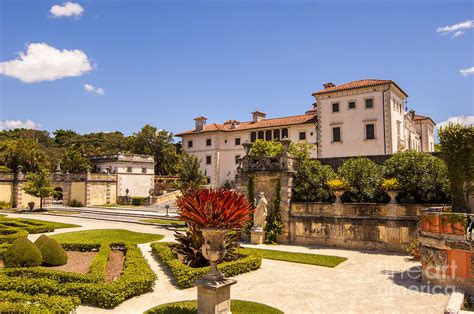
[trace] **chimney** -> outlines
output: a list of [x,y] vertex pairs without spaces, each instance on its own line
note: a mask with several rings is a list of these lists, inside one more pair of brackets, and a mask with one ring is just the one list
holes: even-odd
[[225,122],[224,123],[224,124],[227,128],[232,129],[234,129],[238,127],[240,123],[239,121],[235,120],[229,120]]
[[199,117],[194,118],[195,124],[195,131],[201,131],[203,130],[207,120],[207,118],[203,116],[199,116]]
[[254,111],[256,112],[252,112],[253,118],[253,122],[258,122],[262,120],[266,117],[266,114],[262,112],[258,111]]
[[410,115],[412,120],[414,120],[416,112],[415,114],[415,110],[409,110],[409,115]]
[[331,82],[326,82],[328,83],[323,84],[324,89],[328,89],[329,88],[337,86]]

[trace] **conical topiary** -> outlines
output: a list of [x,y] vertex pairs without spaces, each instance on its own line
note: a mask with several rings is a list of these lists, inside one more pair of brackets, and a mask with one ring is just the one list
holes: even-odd
[[38,248],[39,248],[50,239],[47,235],[44,234],[40,236],[34,243]]
[[65,265],[68,260],[68,256],[66,251],[62,247],[55,239],[50,238],[42,244],[39,248],[42,256],[42,264],[49,266],[58,266]]
[[41,253],[37,247],[31,241],[26,238],[18,238],[10,246],[5,253],[4,257],[4,261],[5,267],[32,267],[41,265],[42,259]]

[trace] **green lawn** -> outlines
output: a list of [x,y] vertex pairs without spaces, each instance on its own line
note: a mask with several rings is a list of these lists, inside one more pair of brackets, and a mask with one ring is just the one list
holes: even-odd
[[[194,301],[183,301],[164,304],[151,309],[145,312],[147,314],[180,314],[197,313],[197,301],[193,300]],[[275,308],[262,304],[254,302],[238,300],[231,300],[231,312],[234,314],[242,314],[253,313],[264,314],[268,313],[273,314],[279,314],[283,312]]]
[[87,230],[53,235],[52,237],[60,242],[75,243],[111,243],[126,242],[135,244],[151,242],[160,240],[165,236],[157,234],[140,233],[122,229],[98,229],[96,230]]
[[335,267],[341,263],[347,260],[347,258],[341,257],[324,255],[303,253],[297,253],[282,251],[264,249],[246,248],[244,249],[248,250],[252,250],[257,252],[261,254],[263,258],[268,259],[298,263],[314,265],[322,266],[327,267]]
[[153,223],[159,224],[162,225],[167,225],[171,226],[184,227],[186,226],[185,222],[178,220],[159,219],[146,219],[144,220],[140,220],[140,222]]

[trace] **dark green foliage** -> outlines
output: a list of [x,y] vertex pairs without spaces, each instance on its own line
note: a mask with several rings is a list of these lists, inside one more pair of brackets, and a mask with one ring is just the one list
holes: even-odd
[[[282,314],[283,312],[275,308],[259,303],[247,301],[235,300],[231,300],[231,307],[230,309],[233,314],[247,314],[251,313],[256,314]],[[182,301],[164,304],[160,305],[149,310],[144,313],[146,314],[186,314],[197,313],[197,303],[196,299],[191,301]]]
[[441,155],[447,166],[448,170],[448,176],[450,183],[450,188],[452,205],[454,212],[470,212],[468,204],[468,195],[473,192],[474,170],[474,126],[464,126],[460,124],[450,124],[450,125],[440,128],[439,133]]
[[[201,248],[204,243],[204,239],[201,232],[191,225],[185,233],[175,231],[175,239],[177,243],[173,243],[171,246],[173,252],[181,257],[181,262],[188,266],[195,268],[209,266],[209,262],[202,254]],[[219,263],[237,260],[240,256],[238,250],[240,247],[235,237],[234,233],[229,233],[226,239],[225,247],[227,252],[223,259]]]
[[[171,249],[171,243],[156,242],[151,244],[152,249],[159,259],[172,273],[179,287],[184,288],[192,287],[193,282],[198,278],[205,274],[209,269],[209,267],[193,268],[180,262],[176,254]],[[227,277],[231,277],[243,273],[258,269],[261,264],[261,257],[258,253],[250,252],[245,249],[240,249],[240,254],[244,255],[236,261],[226,262],[218,264],[218,269]]]
[[55,296],[51,296],[44,294],[31,295],[13,291],[0,291],[0,313],[69,313],[75,310],[76,307],[80,305],[80,301],[77,297]]
[[59,266],[67,264],[68,256],[66,252],[56,240],[51,238],[49,238],[38,247],[41,253],[42,259],[42,264],[48,266]]
[[132,197],[132,205],[137,206],[143,206],[145,204],[146,198],[147,197]]
[[283,150],[282,144],[276,141],[269,141],[258,139],[252,145],[252,147],[249,154],[250,159],[254,159],[255,160],[264,157],[268,157],[279,156],[282,154]]
[[11,173],[12,171],[9,167],[1,165],[0,166],[0,173]]
[[396,153],[384,163],[384,176],[387,178],[397,178],[401,186],[401,191],[398,200],[402,203],[426,203],[437,204],[449,202],[448,188],[449,184],[447,176],[447,167],[443,160],[426,153],[411,150]]
[[36,240],[34,243],[38,248],[38,249],[50,239],[47,235],[44,234],[42,235],[38,238]]
[[[45,149],[37,142],[33,139],[29,138],[9,138],[4,140],[0,140],[0,164],[5,166],[17,172],[19,166],[21,166],[23,172],[37,171],[41,168],[50,167],[51,163],[48,157],[49,157]],[[1,134],[7,131],[0,131]]]
[[180,190],[184,192],[188,191],[197,190],[201,185],[206,184],[206,178],[202,173],[200,169],[200,162],[198,158],[193,155],[189,155],[183,152],[180,162],[178,166],[178,186]]
[[51,181],[51,174],[44,168],[39,168],[36,173],[29,173],[27,181],[24,186],[23,189],[26,193],[36,197],[40,197],[40,209],[43,209],[43,199],[53,195],[54,188]]
[[83,203],[75,199],[74,199],[70,202],[69,206],[72,207],[82,207],[85,205],[81,204]]
[[91,165],[89,158],[86,157],[76,150],[69,150],[64,154],[62,155],[60,163],[62,171],[72,173],[82,173],[86,172]]
[[383,175],[382,167],[365,157],[361,157],[357,158],[352,158],[345,161],[338,169],[338,176],[348,184],[348,188],[342,200],[356,202],[370,202],[377,201],[380,197],[382,193],[381,186]]
[[317,160],[304,160],[294,177],[293,186],[293,200],[299,202],[326,202],[333,201],[335,198],[333,194],[326,185],[326,181],[336,178],[336,174],[330,166],[323,165]]
[[41,254],[37,247],[29,240],[26,238],[17,238],[11,245],[7,250],[4,255],[4,259],[5,267],[32,267],[41,265],[42,259]]
[[281,182],[278,178],[275,185],[275,198],[273,202],[273,207],[269,215],[267,216],[265,230],[265,241],[268,243],[277,243],[277,239],[281,234],[283,229],[283,225],[281,219],[281,195],[280,197],[281,189]]

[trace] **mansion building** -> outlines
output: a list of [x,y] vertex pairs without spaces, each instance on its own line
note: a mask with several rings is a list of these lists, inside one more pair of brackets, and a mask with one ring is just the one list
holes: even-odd
[[269,140],[278,140],[287,138],[293,142],[303,142],[316,145],[311,157],[319,158],[393,154],[398,151],[410,149],[427,152],[434,152],[434,130],[435,124],[431,118],[414,114],[414,110],[408,111],[404,108],[404,102],[408,96],[394,81],[384,80],[366,79],[339,85],[325,83],[323,89],[312,94],[316,100],[312,109],[301,115],[267,119],[265,113],[257,111],[252,113],[252,120],[243,122],[230,119],[222,124],[207,123],[207,118],[202,116],[195,118],[195,128],[176,135],[182,138],[183,149],[189,154],[197,156],[201,163],[201,169],[208,179],[208,183],[219,187],[226,183],[234,181],[239,160],[244,155],[243,142],[254,142],[258,139]]

